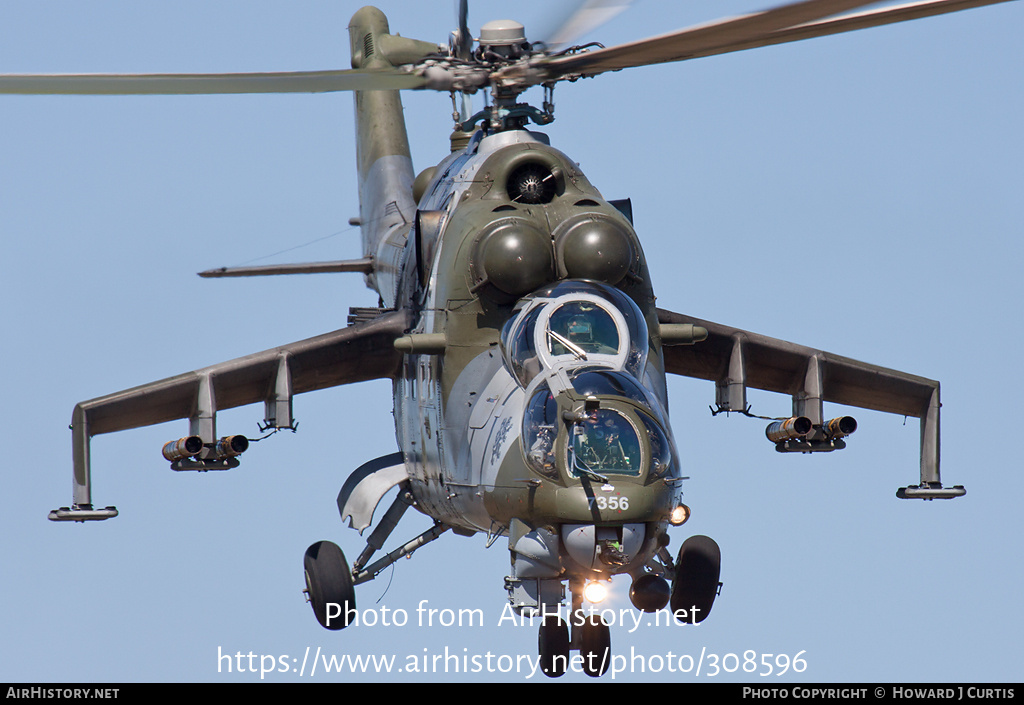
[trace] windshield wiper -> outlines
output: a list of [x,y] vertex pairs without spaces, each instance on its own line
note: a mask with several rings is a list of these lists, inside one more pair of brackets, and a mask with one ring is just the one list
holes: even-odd
[[607,484],[608,480],[606,476],[601,475],[593,471],[587,467],[584,461],[581,461],[573,448],[573,468],[577,474],[581,475],[589,479],[593,482],[597,482],[603,484]]
[[547,332],[553,339],[564,346],[578,358],[585,361],[588,359],[585,351],[581,347],[557,333],[549,329]]

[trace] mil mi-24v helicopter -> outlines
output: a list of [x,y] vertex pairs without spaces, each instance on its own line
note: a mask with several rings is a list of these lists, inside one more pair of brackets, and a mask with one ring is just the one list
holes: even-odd
[[[318,271],[361,271],[381,299],[379,308],[356,310],[346,329],[78,404],[73,414],[74,504],[50,513],[54,520],[83,521],[116,517],[116,509],[92,507],[88,440],[95,435],[187,417],[190,434],[164,447],[175,470],[218,470],[236,466],[248,443],[244,436],[218,437],[216,410],[264,401],[266,429],[293,429],[293,394],[370,379],[394,379],[398,452],[366,463],[354,472],[337,499],[343,519],[360,532],[370,527],[378,502],[397,485],[399,492],[351,566],[334,543],[313,544],[305,557],[306,583],[315,614],[329,629],[345,626],[343,605],[355,606],[354,585],[370,580],[386,566],[447,531],[508,537],[513,568],[505,583],[515,609],[530,613],[562,604],[567,582],[573,611],[581,611],[586,586],[623,573],[633,577],[631,595],[638,610],[657,610],[669,604],[695,622],[707,617],[718,591],[719,547],[707,537],[690,537],[674,557],[668,552],[668,528],[683,523],[689,510],[682,502],[683,469],[667,420],[666,373],[715,381],[717,410],[745,412],[747,386],[792,395],[793,417],[772,421],[767,435],[781,452],[825,452],[841,448],[857,424],[849,417],[824,419],[822,402],[835,402],[921,418],[921,481],[898,492],[901,497],[931,499],[962,496],[963,488],[941,486],[938,463],[939,383],[655,308],[653,287],[627,202],[607,202],[572,161],[526,125],[553,120],[550,94],[557,82],[646,64],[694,58],[958,10],[992,2],[920,2],[829,19],[869,3],[813,0],[617,47],[550,50],[527,42],[522,26],[508,21],[487,24],[471,42],[463,3],[459,26],[447,48],[392,35],[383,14],[365,7],[351,21],[352,71],[241,76],[2,77],[0,91],[30,93],[180,93],[355,90],[363,259],[314,265],[213,270],[210,277]],[[421,87],[453,93],[489,92],[490,104],[478,114],[460,114],[450,157],[414,177],[397,90]],[[609,647],[609,629],[599,622],[548,620],[539,631],[548,674],[558,675],[570,650],[580,650],[589,673],[597,676]],[[435,527],[371,564],[409,505],[435,520]],[[547,91],[541,108],[516,102],[534,84]]]

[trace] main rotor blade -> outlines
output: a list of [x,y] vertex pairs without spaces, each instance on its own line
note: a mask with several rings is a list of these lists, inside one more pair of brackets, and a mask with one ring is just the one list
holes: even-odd
[[933,16],[989,5],[1003,3],[1011,0],[922,0],[900,5],[880,8],[816,22],[807,23],[773,33],[761,38],[720,47],[713,51],[696,55],[689,58],[695,58],[796,41]]
[[631,67],[683,60],[728,51],[725,47],[744,45],[756,46],[757,42],[774,33],[819,20],[873,3],[878,0],[805,0],[756,13],[735,17],[625,44],[581,54],[558,57],[543,62],[542,67],[550,78],[572,74],[595,75],[603,72]]
[[416,89],[425,85],[425,80],[419,76],[391,70],[354,69],[308,72],[201,74],[142,74],[18,75],[0,75],[0,94],[65,95],[182,95],[205,94],[293,93],[314,93],[344,91]]
[[606,23],[628,8],[634,0],[585,0],[544,42],[549,47],[565,46],[573,43],[579,38]]
[[460,0],[457,12],[457,20],[458,24],[456,54],[459,59],[466,60],[471,59],[473,39],[468,24],[468,0]]

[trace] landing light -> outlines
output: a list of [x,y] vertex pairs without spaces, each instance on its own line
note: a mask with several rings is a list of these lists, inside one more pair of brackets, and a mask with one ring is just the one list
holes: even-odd
[[672,525],[677,526],[684,524],[689,518],[691,511],[687,505],[680,503],[672,510],[669,520]]
[[594,604],[602,602],[607,597],[607,587],[601,582],[595,581],[591,581],[584,586],[583,597],[589,602]]

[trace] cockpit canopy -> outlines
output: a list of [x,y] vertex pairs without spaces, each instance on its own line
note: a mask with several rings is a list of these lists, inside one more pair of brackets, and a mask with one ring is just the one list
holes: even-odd
[[626,294],[600,283],[580,280],[565,280],[536,292],[518,302],[516,314],[503,329],[501,340],[504,363],[528,394],[523,416],[522,443],[528,465],[539,474],[557,480],[563,470],[570,477],[603,477],[612,475],[654,479],[670,473],[675,465],[665,412],[658,396],[643,383],[649,344],[647,324],[638,306]]
[[579,476],[581,472],[594,472],[605,474],[639,475],[641,471],[641,445],[638,431],[624,414],[614,409],[598,409],[591,413],[585,421],[574,426],[571,441],[569,470],[572,475]]
[[624,370],[636,377],[641,375],[645,365],[648,347],[648,330],[643,316],[634,302],[620,291],[595,282],[572,280],[564,280],[525,297],[518,304],[517,313],[503,329],[501,341],[505,364],[524,388],[540,373],[547,370],[584,365]]
[[[623,372],[607,371],[582,371],[572,378],[573,388],[589,397],[592,390],[605,399],[624,397],[638,403],[641,407],[619,403],[601,406],[592,410],[583,418],[571,424],[570,435],[563,448],[568,473],[574,477],[589,473],[640,476],[646,467],[650,479],[664,476],[671,470],[673,462],[672,443],[659,420],[662,416],[658,402]],[[541,381],[533,391],[527,403],[523,418],[522,439],[527,462],[538,473],[553,478],[559,477],[555,442],[561,428],[568,428],[559,414],[556,398],[546,381]]]

